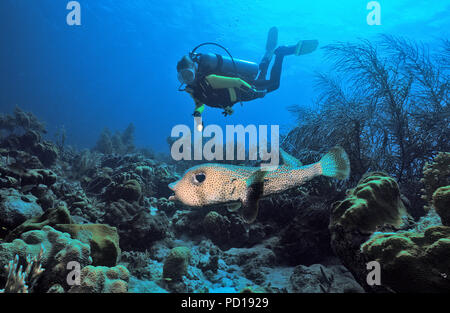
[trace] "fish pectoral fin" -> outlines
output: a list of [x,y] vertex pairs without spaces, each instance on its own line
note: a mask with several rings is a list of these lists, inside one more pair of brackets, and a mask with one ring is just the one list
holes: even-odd
[[226,206],[228,211],[230,212],[234,212],[241,208],[242,204],[241,202],[237,202],[235,203],[227,204]]
[[280,148],[280,156],[283,163],[285,165],[288,167],[294,168],[303,166],[302,162],[293,156],[287,153],[287,152]]
[[258,207],[259,199],[257,200],[244,202],[242,207],[241,214],[241,215],[245,221],[245,222],[250,223],[254,222],[258,214]]
[[264,182],[264,179],[268,171],[262,170],[256,170],[247,180],[247,186],[249,189],[252,185],[262,183]]
[[244,219],[247,223],[252,223],[256,219],[258,212],[258,206],[259,200],[262,196],[264,191],[264,179],[268,171],[259,170],[254,173],[251,176],[247,181],[247,191],[245,199],[242,202],[242,208],[241,212]]

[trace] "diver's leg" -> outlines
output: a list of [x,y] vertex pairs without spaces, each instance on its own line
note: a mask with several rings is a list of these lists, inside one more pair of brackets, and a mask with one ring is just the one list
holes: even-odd
[[285,46],[281,46],[277,48],[274,52],[276,56],[274,64],[271,69],[270,78],[267,82],[266,87],[267,92],[273,91],[279,88],[281,76],[282,68],[282,64],[285,56],[292,55],[301,55],[310,53],[316,49],[319,43],[315,40],[307,40],[305,41],[300,41],[295,45]]
[[274,53],[274,51],[277,45],[278,39],[278,29],[275,27],[273,27],[269,30],[266,43],[266,51],[259,65],[259,68],[260,72],[258,76],[257,80],[265,80],[266,74]]
[[282,54],[276,54],[275,61],[272,67],[270,74],[270,78],[267,82],[266,88],[267,92],[271,92],[279,88],[280,84],[282,68],[283,61],[284,59],[284,55]]

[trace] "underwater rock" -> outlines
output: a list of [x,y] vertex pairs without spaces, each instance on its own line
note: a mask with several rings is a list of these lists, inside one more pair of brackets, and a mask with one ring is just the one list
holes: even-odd
[[43,141],[41,135],[38,131],[32,130],[27,130],[23,135],[19,136],[15,134],[11,134],[0,142],[0,146],[12,150],[22,150],[36,156],[45,166],[50,166],[54,164],[59,155],[58,148],[52,143],[47,141]]
[[159,214],[153,215],[148,212],[140,212],[130,221],[120,224],[118,227],[121,240],[120,242],[121,246],[124,250],[131,250],[144,251],[150,248],[154,242],[170,236],[169,229],[169,220],[166,215],[162,212]]
[[119,227],[119,225],[128,223],[137,214],[141,211],[145,211],[145,208],[135,203],[132,204],[122,199],[114,202],[108,203],[103,203],[101,209],[104,213],[101,219],[102,222],[113,226]]
[[180,178],[173,172],[172,172],[166,164],[161,164],[153,168],[153,174],[152,183],[154,186],[155,193],[158,197],[162,197],[169,198],[173,192],[168,186],[171,183],[178,180]]
[[446,226],[450,226],[450,186],[444,186],[446,187],[441,187],[436,190],[433,195],[433,205],[436,211],[436,212],[440,217],[442,221],[442,224]]
[[368,174],[361,179],[356,187],[348,191],[346,199],[335,204],[333,207],[330,227],[332,228],[338,225],[348,229],[357,229],[364,233],[370,233],[376,230],[376,227],[385,224],[390,224],[394,226],[399,226],[402,221],[401,216],[406,214],[404,206],[401,200],[399,188],[395,180],[384,173],[374,172]]
[[221,250],[213,243],[208,239],[206,239],[195,245],[191,247],[191,265],[200,269],[205,273],[206,272],[213,274],[217,273],[219,266],[219,259],[221,258],[222,254]]
[[163,273],[163,278],[167,278],[173,281],[181,281],[182,277],[186,275],[191,256],[190,248],[186,247],[174,247],[169,253],[164,262]]
[[132,293],[168,293],[168,291],[159,286],[156,282],[147,280],[141,280],[132,276],[131,276],[129,284],[129,292]]
[[33,217],[40,216],[43,212],[42,208],[36,203],[37,198],[32,195],[25,195],[14,189],[11,188],[7,189],[0,189],[0,226],[8,229],[12,229],[16,227],[24,222],[28,219]]
[[40,160],[35,156],[31,154],[21,150],[16,150],[6,149],[0,148],[0,153],[1,159],[3,163],[3,168],[14,164],[18,166],[15,167],[20,167],[30,169],[36,169],[44,167]]
[[47,291],[47,293],[65,293],[65,291],[63,287],[59,284],[55,284],[51,286]]
[[[56,174],[50,170],[46,169],[26,169],[20,166],[9,166],[1,167],[0,165],[0,172],[1,176],[5,177],[9,181],[5,181],[5,186],[9,184],[14,187],[17,187],[18,185],[23,186],[36,185],[43,184],[49,187],[53,185],[56,182],[57,178]],[[13,177],[14,182],[10,181]]]
[[295,268],[290,278],[290,288],[292,292],[305,293],[359,293],[364,292],[363,288],[356,282],[350,272],[346,268],[341,265],[324,266],[320,264],[315,264],[308,267],[303,265],[300,265]]
[[91,250],[92,264],[94,266],[104,266],[111,267],[116,266],[118,260],[119,260],[121,252],[119,245],[119,236],[115,227],[103,224],[58,224],[53,227],[62,232],[69,233],[73,239],[81,240],[81,242],[89,244]]
[[421,181],[424,186],[422,190],[422,198],[428,203],[425,205],[425,209],[430,209],[432,202],[432,197],[434,193],[438,188],[450,185],[450,152],[440,152],[434,157],[433,161],[425,164],[423,170],[423,177]]
[[[149,270],[149,264],[154,261],[150,259],[149,252],[129,251],[123,251],[120,260],[120,264],[124,265],[129,271],[131,275],[132,275],[138,279],[143,279],[150,280],[155,278],[152,275]],[[161,268],[161,275],[162,277],[162,266]]]
[[109,201],[116,201],[122,199],[128,202],[132,202],[139,201],[142,195],[142,191],[140,183],[136,179],[126,180],[123,184],[111,183],[107,188],[105,194],[105,198]]
[[[4,266],[17,254],[21,259],[25,260],[27,255],[37,255],[43,246],[44,252],[42,258],[42,265],[45,269],[45,273],[36,284],[35,290],[39,292],[46,292],[53,284],[58,283],[66,289],[69,288],[67,281],[67,263],[73,261],[77,262],[83,267],[92,263],[89,245],[71,238],[69,234],[57,231],[49,226],[45,226],[40,230],[33,230],[22,234],[19,239],[16,239],[10,243],[4,243],[0,244],[0,266]],[[0,286],[4,283],[7,273],[0,271]]]
[[[56,201],[56,197],[52,190],[46,185],[42,184],[40,184],[35,186],[31,186],[31,188],[29,192],[38,198],[37,203],[45,210],[49,209],[53,207],[54,207]],[[22,190],[26,189],[27,188],[23,188]]]
[[31,149],[32,153],[36,155],[42,163],[42,164],[46,166],[50,166],[53,165],[58,157],[59,153],[58,154],[58,149],[55,145],[50,142],[46,141],[45,141],[34,144]]
[[444,226],[434,226],[426,229],[424,233],[417,233],[413,231],[400,233],[384,233],[376,234],[361,246],[361,250],[368,260],[376,260],[381,266],[381,283],[396,292],[412,292],[433,293],[438,292],[447,293],[450,289],[450,227]]
[[259,203],[259,210],[257,222],[258,221],[266,224],[272,221],[278,225],[286,225],[290,223],[295,216],[297,212],[299,207],[301,207],[301,200],[293,194],[292,195],[288,190],[289,196],[283,194],[261,199]]
[[205,235],[213,241],[217,245],[225,250],[234,247],[240,247],[244,245],[248,240],[248,235],[247,231],[245,227],[245,223],[240,217],[235,214],[229,217],[221,215],[215,211],[211,211],[204,217],[203,222],[203,227],[205,231]]
[[248,233],[248,237],[247,244],[248,246],[252,246],[258,244],[262,242],[264,238],[273,233],[273,228],[269,225],[264,225],[260,223],[253,223],[249,226]]
[[140,198],[142,193],[141,186],[138,181],[134,180],[129,180],[124,183],[124,184],[119,186],[118,190],[119,197],[125,200],[130,201],[138,201]]
[[89,266],[84,267],[81,271],[81,285],[71,287],[69,291],[71,293],[124,293],[128,292],[128,284],[130,277],[128,270],[122,265],[115,266],[117,267]]
[[49,209],[39,216],[34,217],[25,221],[25,222],[18,226],[9,233],[5,239],[7,241],[11,241],[17,238],[22,234],[28,231],[33,230],[41,230],[45,226],[54,226],[57,224],[71,224],[72,222],[68,209],[64,206],[57,206],[59,207]]
[[348,268],[356,280],[367,291],[387,292],[388,290],[382,286],[368,286],[366,282],[367,271],[366,267],[366,263],[373,260],[360,252],[360,246],[369,239],[371,233],[377,229],[377,227],[387,224],[394,224],[398,225],[401,221],[401,217],[404,207],[401,201],[399,189],[396,181],[383,173],[374,172],[376,173],[369,173],[363,177],[355,188],[349,190],[346,199],[337,202],[333,204],[329,227],[331,235],[331,245],[333,250],[340,259],[345,267]]
[[172,217],[172,224],[175,231],[176,235],[180,235],[184,234],[190,236],[194,236],[203,234],[204,230],[203,229],[203,220],[205,213],[201,210],[178,210]]
[[[450,288],[450,281],[448,277],[450,270],[450,226],[430,226],[435,224],[433,216],[422,219],[413,229],[406,231],[376,232],[370,235],[366,230],[374,230],[379,226],[387,222],[392,223],[401,211],[395,204],[392,197],[398,193],[393,190],[385,190],[382,194],[375,191],[384,189],[382,185],[395,187],[387,179],[381,179],[377,172],[372,179],[363,178],[358,186],[350,191],[347,199],[335,205],[330,224],[330,230],[332,234],[332,244],[333,248],[345,266],[351,271],[355,278],[366,291],[385,292],[448,292]],[[369,286],[366,282],[367,271],[366,264],[371,261],[377,261],[381,267],[381,286]],[[359,220],[362,216],[372,217],[374,207],[381,211],[375,223],[364,222],[360,228]],[[376,186],[378,187],[362,193],[362,195],[372,195],[363,199],[362,205],[358,205],[358,199],[354,199],[356,195],[361,195],[357,190],[362,190]],[[446,187],[437,192],[436,197],[446,199]],[[361,212],[351,214],[346,216],[348,210],[356,210]],[[445,220],[447,212],[443,209],[441,218]],[[372,184],[373,179],[379,180],[377,184]],[[349,200],[353,205],[344,204]],[[440,201],[437,201],[439,207]]]
[[261,285],[265,280],[265,275],[270,271],[270,267],[274,266],[276,262],[276,257],[274,252],[262,245],[258,245],[251,248],[232,248],[223,253],[223,260],[229,265],[237,265],[241,267],[245,277],[254,282]]
[[108,174],[102,173],[101,174],[95,177],[87,183],[86,188],[85,186],[86,191],[90,193],[99,194],[103,193],[108,186],[112,183],[112,179],[111,178]]
[[307,208],[300,210],[292,221],[280,232],[278,244],[274,250],[280,262],[295,266],[300,264],[309,265],[319,262],[328,256],[333,255],[330,244],[330,235],[328,227],[330,211],[322,205],[315,204]]
[[0,129],[4,129],[12,132],[19,129],[19,128],[26,131],[35,131],[38,133],[46,133],[45,127],[43,123],[38,120],[31,112],[27,112],[23,110],[16,106],[12,115],[7,114],[7,115],[0,114]]
[[155,207],[159,210],[165,212],[167,216],[171,217],[177,210],[177,206],[176,205],[173,201],[169,201],[168,199],[163,197],[159,198],[150,197],[149,200],[149,205]]

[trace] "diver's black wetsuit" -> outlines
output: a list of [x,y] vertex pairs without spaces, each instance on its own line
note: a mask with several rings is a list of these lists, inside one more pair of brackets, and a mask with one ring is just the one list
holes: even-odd
[[250,101],[255,99],[264,97],[266,93],[271,92],[279,88],[282,69],[282,64],[285,56],[294,52],[293,48],[284,46],[275,49],[275,60],[270,73],[270,78],[266,80],[267,71],[271,60],[261,62],[259,66],[260,71],[257,79],[250,81],[246,81],[248,85],[243,85],[239,88],[234,88],[236,93],[236,97],[232,98],[228,89],[226,88],[213,88],[206,78],[213,73],[198,73],[198,76],[194,84],[187,86],[196,103],[200,103],[219,108],[232,107],[235,103],[243,101]]
[[281,48],[285,48],[280,46],[275,52],[276,57],[273,65],[271,71],[269,80],[265,79],[268,67],[270,62],[261,61],[260,66],[260,73],[257,80],[253,84],[258,90],[265,89],[268,93],[278,89],[280,85],[281,74],[282,70],[282,64],[284,59],[285,53],[279,52]]

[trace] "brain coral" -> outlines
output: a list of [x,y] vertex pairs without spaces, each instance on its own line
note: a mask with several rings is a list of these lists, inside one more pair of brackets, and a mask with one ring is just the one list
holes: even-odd
[[68,292],[75,293],[124,293],[128,292],[128,283],[130,276],[129,272],[123,265],[117,265],[119,266],[108,268],[110,267],[96,266],[98,267],[90,266],[84,267],[81,272],[81,281],[80,285],[72,287]]
[[187,274],[187,270],[191,255],[190,249],[186,247],[174,247],[169,253],[164,263],[163,270],[163,277],[171,279],[175,281],[181,280],[183,276]]
[[[51,285],[58,283],[67,288],[66,276],[67,272],[66,266],[68,262],[73,261],[77,262],[83,267],[92,263],[92,259],[90,256],[90,249],[89,245],[71,238],[69,234],[57,231],[49,226],[45,226],[40,230],[34,230],[23,233],[20,238],[8,243],[4,243],[0,244],[0,266],[4,266],[17,255],[25,261],[27,255],[38,255],[42,245],[44,249],[44,252],[41,259],[42,265],[46,270],[44,275],[42,276],[36,289],[38,291],[47,291]],[[0,279],[5,279],[3,270],[0,274]]]
[[375,231],[376,227],[385,224],[399,225],[402,221],[401,218],[405,213],[405,209],[400,197],[400,193],[399,188],[395,180],[386,174],[378,172],[370,173],[363,177],[355,188],[348,191],[348,195],[343,201],[335,203],[332,213],[332,221],[331,228],[337,224],[350,229],[357,229],[364,233],[370,233]]
[[435,226],[426,229],[424,233],[409,232],[399,233],[385,233],[377,234],[361,246],[361,250],[369,259],[378,261],[381,266],[381,283],[396,292],[448,292],[450,289],[450,227],[444,226]]

